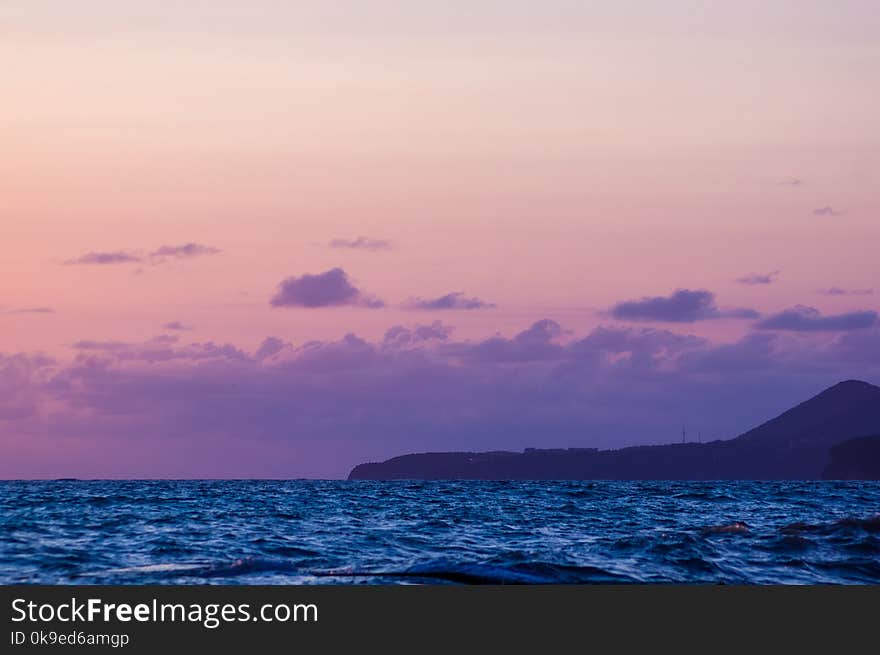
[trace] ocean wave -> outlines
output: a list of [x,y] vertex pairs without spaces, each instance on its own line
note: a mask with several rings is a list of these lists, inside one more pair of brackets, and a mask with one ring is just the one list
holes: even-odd
[[613,573],[597,567],[561,565],[543,562],[520,563],[509,566],[487,563],[459,563],[440,560],[416,564],[398,571],[390,570],[363,571],[339,569],[328,571],[312,571],[310,575],[333,577],[401,578],[473,585],[538,584],[586,584],[635,582],[632,577]]
[[360,483],[301,481],[0,482],[0,583],[87,584],[556,584],[655,583],[880,583],[880,483],[797,482],[433,482]]
[[849,516],[830,522],[812,524],[803,522],[797,522],[789,524],[781,528],[781,532],[785,534],[796,535],[803,533],[809,533],[825,535],[832,535],[855,531],[871,533],[880,533],[880,512],[866,518]]

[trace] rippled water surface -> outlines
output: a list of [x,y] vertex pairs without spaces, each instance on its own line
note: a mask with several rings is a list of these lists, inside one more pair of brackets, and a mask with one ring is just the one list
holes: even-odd
[[174,584],[419,583],[572,583],[647,582],[754,583],[880,583],[880,484],[857,482],[471,482],[217,481],[55,481],[47,482],[0,482],[0,579],[2,583]]

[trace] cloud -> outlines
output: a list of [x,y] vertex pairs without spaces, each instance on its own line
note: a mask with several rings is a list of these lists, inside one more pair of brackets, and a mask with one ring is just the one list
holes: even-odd
[[84,340],[71,361],[60,362],[38,354],[0,354],[0,429],[10,445],[0,463],[0,478],[45,475],[56,477],[265,477],[344,476],[353,464],[418,451],[517,449],[525,447],[614,446],[671,441],[680,433],[682,420],[708,438],[732,437],[844,378],[880,379],[880,327],[846,334],[758,332],[727,344],[656,328],[604,326],[574,337],[557,322],[544,318],[509,336],[498,335],[480,340],[453,340],[446,325],[428,324],[424,339],[414,340],[417,328],[395,326],[376,342],[349,333],[342,339],[296,343],[270,336],[251,354],[231,344],[185,344],[165,335],[142,343]]
[[79,340],[71,344],[71,347],[77,350],[102,351],[121,351],[130,348],[132,344],[126,342],[116,341],[80,340]]
[[201,244],[191,242],[185,244],[173,246],[169,245],[164,245],[153,251],[150,254],[151,259],[163,261],[166,259],[186,259],[217,254],[223,251],[214,247],[208,246]]
[[380,308],[384,306],[383,301],[359,290],[351,281],[343,269],[333,268],[323,273],[315,274],[307,274],[297,277],[289,277],[281,282],[276,293],[270,300],[270,304],[275,307],[298,307],[311,308],[341,306],[361,306],[371,308]]
[[132,253],[121,251],[114,251],[112,252],[89,252],[77,258],[67,260],[63,263],[66,265],[109,265],[142,262],[142,258]]
[[860,366],[880,365],[880,328],[874,328],[847,332],[841,335],[829,348],[830,357],[839,362],[851,362]]
[[767,285],[772,284],[779,275],[781,271],[775,270],[768,273],[762,274],[751,273],[751,274],[738,278],[736,281],[741,284],[748,285]]
[[360,236],[354,239],[335,238],[329,243],[329,247],[340,249],[353,249],[373,251],[388,250],[392,248],[391,242],[383,239],[376,239]]
[[805,181],[800,178],[787,178],[779,182],[779,186],[799,187],[804,185]]
[[441,321],[437,320],[428,325],[416,325],[412,328],[408,328],[400,325],[393,326],[386,331],[382,339],[383,344],[396,347],[402,347],[417,344],[431,340],[439,340],[443,341],[447,340],[453,331],[453,327],[446,325]]
[[682,370],[699,374],[711,374],[719,371],[744,373],[768,370],[773,368],[777,337],[771,333],[749,333],[737,342],[694,349],[683,355],[679,362]]
[[603,354],[617,356],[621,354],[636,354],[640,357],[650,356],[651,361],[655,361],[658,355],[666,356],[674,353],[678,354],[704,347],[709,343],[706,339],[692,335],[685,335],[653,328],[611,328],[599,326],[584,338],[575,340],[569,344],[568,350],[579,359],[594,357],[599,354]]
[[413,298],[407,301],[403,306],[408,309],[419,310],[465,310],[488,309],[497,307],[494,303],[487,302],[475,297],[467,297],[461,292],[453,292],[433,299]]
[[[29,354],[21,353],[10,355],[0,352],[0,434],[9,434],[3,432],[3,427],[11,423],[16,424],[31,420],[38,416],[46,395],[43,390],[48,380],[55,372],[55,360],[40,354]],[[3,457],[10,456],[7,451]]]
[[370,369],[377,371],[383,361],[387,361],[388,354],[377,346],[349,332],[341,340],[328,342],[320,341],[311,341],[291,350],[290,354],[274,363],[289,374],[293,372],[317,376],[327,376],[332,380],[333,376]]
[[[173,259],[186,259],[209,255],[218,254],[222,250],[209,246],[191,242],[180,245],[164,245],[150,252],[147,258],[133,252],[123,251],[90,252],[76,258],[63,261],[64,265],[105,265],[149,262],[154,265],[163,263]],[[142,271],[138,270],[138,274]]]
[[816,290],[818,294],[830,296],[865,296],[874,294],[874,290],[870,288],[860,289],[846,289],[838,287],[832,287],[828,288]]
[[80,351],[79,361],[98,362],[104,363],[121,362],[159,363],[183,360],[195,362],[215,359],[219,357],[242,361],[251,359],[245,352],[229,344],[216,344],[211,342],[180,345],[178,335],[160,335],[144,342],[128,342],[112,340],[80,340],[71,344],[72,349]]
[[755,325],[755,329],[766,330],[775,330],[801,332],[834,331],[844,331],[866,329],[878,324],[878,313],[873,311],[860,311],[824,316],[816,308],[802,305],[798,305],[794,307],[766,317]]
[[824,206],[813,210],[812,214],[819,216],[839,216],[844,214],[845,212],[834,209],[832,206]]
[[754,310],[743,308],[726,309],[722,310],[717,307],[714,294],[706,290],[680,289],[665,297],[644,297],[638,300],[626,301],[617,304],[609,311],[612,317],[619,320],[632,321],[678,322],[687,323],[704,320],[726,318],[756,318],[760,315]]
[[512,339],[497,336],[474,343],[462,342],[450,345],[441,349],[444,354],[472,362],[498,363],[549,362],[561,360],[565,356],[566,348],[556,341],[562,333],[562,328],[557,322],[549,319],[544,319],[534,323],[528,328],[515,335]]
[[56,313],[54,309],[47,307],[32,307],[30,308],[21,308],[8,310],[0,313],[4,313],[12,315],[25,314],[51,314]]
[[264,339],[254,355],[256,359],[262,361],[277,354],[284,349],[287,344],[279,338],[273,337],[270,336]]
[[175,331],[189,331],[194,329],[193,326],[187,325],[179,321],[173,321],[163,324],[163,329]]
[[547,344],[559,338],[563,332],[561,325],[556,321],[549,319],[543,319],[534,323],[527,329],[521,332],[515,336],[514,341],[524,344]]

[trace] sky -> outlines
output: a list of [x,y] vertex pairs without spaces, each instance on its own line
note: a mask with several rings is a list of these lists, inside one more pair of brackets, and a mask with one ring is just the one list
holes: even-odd
[[298,1],[1,0],[0,10],[0,96],[0,477],[344,477],[353,465],[409,452],[663,443],[680,437],[682,426],[706,439],[735,436],[844,378],[880,383],[880,198],[880,17],[872,0],[704,2],[692,0],[394,2],[390,0]]

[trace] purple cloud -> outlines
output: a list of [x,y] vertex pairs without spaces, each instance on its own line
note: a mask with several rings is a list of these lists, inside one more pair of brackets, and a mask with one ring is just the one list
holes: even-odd
[[376,239],[360,236],[354,239],[335,238],[329,243],[329,247],[340,249],[352,249],[373,251],[386,250],[391,249],[392,245],[390,241],[381,239]]
[[179,321],[173,321],[163,324],[163,329],[175,331],[188,331],[194,329],[192,326],[183,323]]
[[412,328],[407,328],[400,325],[393,326],[386,331],[383,337],[383,344],[398,347],[412,345],[431,340],[439,340],[444,341],[448,339],[453,330],[452,326],[445,325],[442,321],[436,320],[428,325],[417,325]]
[[850,362],[862,366],[871,365],[880,366],[880,329],[875,329],[852,331],[841,334],[829,349],[831,358],[840,362]]
[[800,305],[766,317],[755,325],[755,329],[766,330],[775,330],[801,332],[843,331],[858,330],[874,327],[878,322],[878,313],[873,311],[860,311],[824,316],[816,308]]
[[748,285],[768,285],[773,283],[775,279],[782,271],[775,270],[768,273],[760,274],[753,273],[739,278],[736,281],[741,284]]
[[599,327],[584,338],[575,340],[569,344],[568,349],[577,358],[592,357],[598,354],[609,354],[615,356],[625,353],[637,353],[641,356],[649,356],[652,360],[659,355],[668,355],[674,353],[681,353],[704,347],[709,343],[705,339],[691,335],[684,335],[665,330],[650,328],[635,329],[631,328],[615,328]]
[[497,336],[476,342],[460,342],[443,346],[440,352],[448,356],[471,362],[500,363],[551,362],[565,358],[566,348],[556,341],[562,333],[562,327],[555,321],[547,319],[536,322],[510,339],[501,336]]
[[777,337],[771,333],[751,333],[736,342],[709,347],[695,348],[683,355],[679,362],[681,369],[698,374],[703,373],[709,374],[720,371],[745,373],[772,369],[776,363],[774,359]]
[[831,287],[829,288],[816,290],[818,294],[830,296],[865,296],[874,294],[874,290],[869,288],[863,289],[846,289],[838,287]]
[[787,178],[778,183],[780,186],[799,187],[804,185],[805,181],[800,178]]
[[629,321],[679,322],[686,323],[712,319],[729,318],[756,318],[760,315],[754,310],[743,308],[720,310],[716,304],[714,294],[706,290],[679,289],[666,297],[644,297],[638,300],[626,301],[616,304],[609,313],[615,319]]
[[13,422],[27,422],[37,416],[41,404],[46,397],[43,388],[48,380],[55,372],[56,361],[41,354],[26,354],[22,353],[10,355],[0,352],[0,429]]
[[222,358],[244,361],[250,358],[245,352],[229,344],[218,345],[212,342],[200,343],[193,343],[183,346],[179,345],[179,337],[175,335],[160,335],[147,341],[134,343],[121,341],[81,340],[70,344],[72,348],[81,352],[79,361],[98,362],[105,364],[116,362],[132,362],[153,363],[179,361],[199,362]]
[[497,307],[494,303],[487,302],[475,297],[467,297],[461,292],[453,292],[433,299],[413,298],[404,303],[404,307],[408,309],[419,310],[465,310],[488,309]]
[[378,371],[381,367],[381,362],[386,361],[387,355],[380,350],[377,345],[369,342],[352,333],[348,333],[341,340],[330,342],[314,341],[308,342],[297,348],[280,364],[287,372],[297,371],[301,374],[316,375],[337,375],[366,370]]
[[283,340],[271,336],[264,339],[254,355],[256,359],[262,361],[277,354],[284,349],[286,345]]
[[453,327],[446,325],[440,320],[435,320],[429,325],[417,325],[412,329],[413,337],[418,341],[424,341],[434,339],[445,340],[450,336],[453,331]]
[[220,253],[220,249],[200,244],[192,242],[176,246],[164,245],[149,253],[148,260],[137,254],[125,251],[89,252],[77,258],[64,261],[64,265],[105,265],[149,262],[153,264],[160,264],[171,259],[184,259]]
[[168,258],[185,259],[217,254],[221,252],[218,248],[191,242],[185,244],[174,246],[164,245],[150,253],[150,258],[162,260]]
[[23,308],[8,310],[4,313],[11,315],[22,314],[51,314],[56,313],[54,309],[47,307],[33,307],[29,308]]
[[112,252],[89,252],[75,259],[65,260],[64,265],[108,265],[141,262],[142,258],[134,254],[122,251],[114,251]]
[[116,341],[82,340],[71,343],[71,347],[77,350],[98,351],[121,351],[129,348],[133,345],[126,342]]
[[812,214],[819,216],[839,216],[844,214],[845,212],[834,209],[832,206],[824,206],[813,210]]
[[[671,441],[680,434],[682,415],[707,438],[732,437],[844,378],[880,379],[880,328],[842,334],[751,333],[739,341],[721,344],[660,329],[603,327],[573,338],[556,322],[545,318],[509,338],[501,335],[478,341],[452,341],[445,326],[427,325],[435,337],[397,347],[400,329],[375,342],[348,333],[343,339],[293,344],[271,336],[252,355],[230,344],[182,344],[164,336],[142,343],[92,341],[65,364],[40,355],[0,355],[0,425],[23,449],[10,447],[0,462],[0,477],[61,476],[133,477],[344,476],[353,464],[413,451],[519,449],[524,447],[613,446]],[[88,455],[99,448],[103,457],[72,458],[62,438],[77,440]],[[46,445],[38,458],[25,448],[39,440]]]
[[359,290],[351,281],[343,269],[335,268],[319,274],[307,274],[297,277],[289,277],[281,282],[276,293],[270,300],[270,304],[275,307],[297,307],[312,308],[338,306],[361,306],[371,308],[380,308],[384,306],[384,302]]

